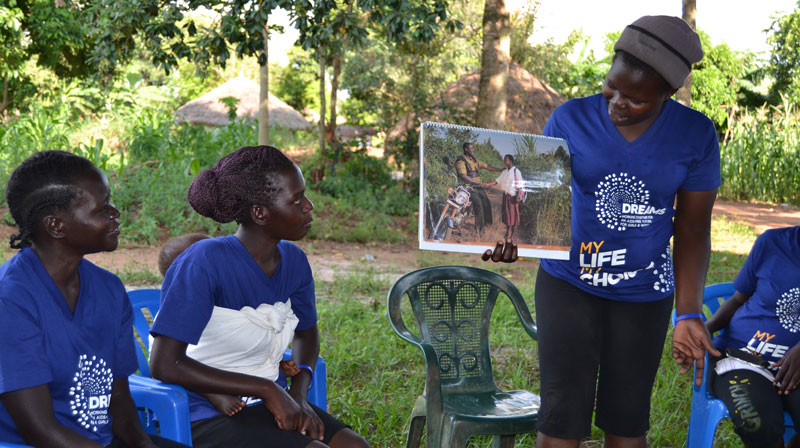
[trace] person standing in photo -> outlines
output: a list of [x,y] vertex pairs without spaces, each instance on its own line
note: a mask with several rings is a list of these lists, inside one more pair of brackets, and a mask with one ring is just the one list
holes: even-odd
[[481,236],[485,227],[491,226],[493,221],[491,204],[487,195],[483,187],[480,176],[480,169],[496,172],[503,171],[499,168],[495,168],[476,158],[473,143],[466,142],[462,146],[463,154],[456,160],[455,165],[459,181],[472,186],[471,200],[475,216],[476,229]]
[[521,172],[514,165],[514,157],[510,154],[504,155],[504,162],[505,168],[495,181],[490,182],[483,184],[483,188],[490,188],[496,186],[503,191],[502,208],[502,213],[501,217],[502,221],[506,226],[505,237],[505,241],[516,244],[514,237],[520,221],[519,205],[521,201],[520,195],[525,193],[522,189],[524,181]]

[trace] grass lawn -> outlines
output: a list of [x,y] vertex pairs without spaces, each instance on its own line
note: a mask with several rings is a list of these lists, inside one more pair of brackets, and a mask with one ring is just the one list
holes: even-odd
[[[415,397],[423,391],[425,373],[422,353],[393,334],[386,317],[385,300],[391,282],[381,279],[378,271],[339,273],[332,282],[318,284],[318,304],[322,337],[322,353],[328,363],[329,405],[332,413],[351,425],[376,447],[394,448],[404,445],[409,416]],[[501,296],[493,314],[491,329],[491,341],[496,380],[501,388],[518,388],[539,392],[536,345],[523,330],[509,301]],[[671,330],[670,329],[653,395],[649,441],[653,447],[682,447],[684,443],[688,426],[691,390],[690,377],[680,375],[670,353]],[[708,283],[732,281],[745,259],[755,235],[750,228],[722,218],[714,221],[712,236],[714,250],[709,271]],[[520,262],[512,266],[483,264],[476,258],[475,265],[497,270],[510,277],[520,289],[534,314],[533,300],[534,282],[538,262],[532,260]],[[726,420],[719,428],[715,447],[737,447],[742,445]],[[420,257],[417,267],[452,262],[448,254],[437,254],[433,259]],[[595,429],[590,439],[583,445],[589,447],[602,446],[602,434]],[[532,436],[517,437],[517,447],[533,447],[534,443]],[[490,446],[489,438],[473,438],[470,447]]]

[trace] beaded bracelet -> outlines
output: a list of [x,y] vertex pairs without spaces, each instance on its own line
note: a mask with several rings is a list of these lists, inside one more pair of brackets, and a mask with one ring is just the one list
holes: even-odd
[[695,318],[702,319],[703,316],[699,313],[687,313],[680,315],[676,316],[675,321],[676,323],[683,320]]

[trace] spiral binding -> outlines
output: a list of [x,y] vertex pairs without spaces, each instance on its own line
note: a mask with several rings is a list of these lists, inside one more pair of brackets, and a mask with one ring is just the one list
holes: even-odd
[[566,142],[563,138],[553,137],[534,134],[513,132],[509,131],[491,129],[469,126],[459,125],[427,121],[422,123],[422,130],[426,127],[445,128],[452,128],[480,132],[486,132],[505,135],[518,136],[530,136],[539,139],[554,141]]

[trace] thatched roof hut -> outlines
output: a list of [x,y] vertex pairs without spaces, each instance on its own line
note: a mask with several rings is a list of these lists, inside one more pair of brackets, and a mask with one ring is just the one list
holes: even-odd
[[[223,126],[229,124],[228,107],[220,100],[227,97],[233,97],[238,99],[237,108],[237,118],[248,116],[253,118],[257,117],[259,98],[259,85],[250,79],[242,77],[237,77],[227,81],[221,85],[196,99],[189,101],[177,110],[177,120],[210,126]],[[270,93],[269,98],[269,116],[270,126],[283,127],[296,130],[309,128],[311,126],[299,112]]]
[[[553,88],[536,78],[520,65],[512,61],[510,68],[507,87],[508,98],[506,122],[509,131],[536,134],[541,134],[547,120],[554,110],[565,101]],[[480,68],[466,75],[446,88],[434,101],[432,115],[420,117],[420,121],[436,121],[467,125],[471,124],[478,97],[480,77]],[[415,114],[411,113],[401,119],[388,134],[387,140],[402,138],[414,123]],[[469,122],[465,122],[457,117],[469,117]]]

